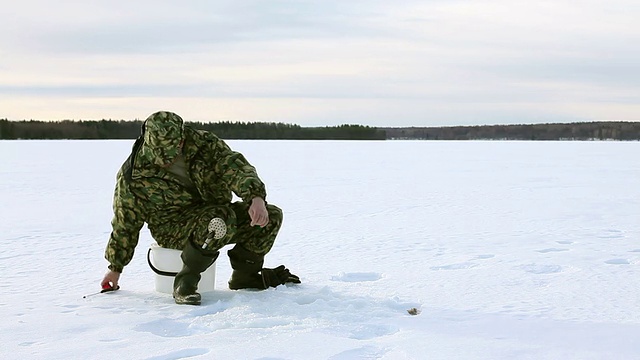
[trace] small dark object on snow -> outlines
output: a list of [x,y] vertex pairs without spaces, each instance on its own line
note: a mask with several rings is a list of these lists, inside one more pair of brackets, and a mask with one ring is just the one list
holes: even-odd
[[103,293],[115,291],[120,289],[120,286],[113,287],[109,286],[110,287],[105,287],[99,292],[102,293]]
[[104,286],[102,290],[98,292],[82,296],[85,298],[97,295],[103,293],[115,291],[120,289],[120,287],[118,286],[114,287],[110,286]]
[[420,310],[414,307],[415,308],[412,308],[406,311],[411,315],[416,315],[420,314]]

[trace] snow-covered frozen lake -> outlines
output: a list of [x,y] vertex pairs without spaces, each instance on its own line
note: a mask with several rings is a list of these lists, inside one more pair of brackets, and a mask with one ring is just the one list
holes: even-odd
[[[153,241],[145,228],[132,263],[124,269],[118,292],[82,298],[97,291],[107,265],[102,255],[110,232],[111,204],[115,173],[129,152],[133,141],[0,141],[0,318],[0,359],[561,359],[640,359],[640,142],[440,142],[228,141],[232,148],[245,154],[267,184],[268,200],[284,209],[285,222],[274,248],[266,259],[267,267],[283,263],[302,278],[303,284],[264,291],[230,291],[225,286],[231,271],[224,251],[218,261],[216,291],[204,293],[202,307],[176,306],[170,295],[154,291],[154,276],[146,263],[146,250]],[[421,311],[415,317],[406,311],[413,307]]]

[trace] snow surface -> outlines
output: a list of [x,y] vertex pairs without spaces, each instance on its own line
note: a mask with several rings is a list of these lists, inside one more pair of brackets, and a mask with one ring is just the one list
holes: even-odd
[[[121,291],[82,298],[97,291],[107,265],[102,255],[110,232],[111,203],[116,171],[129,152],[133,141],[0,141],[0,267],[2,278],[0,285],[0,359],[524,359],[640,359],[640,142],[443,142],[229,141],[233,148],[243,152],[256,167],[268,187],[269,201],[285,209],[285,222],[275,246],[265,261],[269,267],[284,263],[302,278],[303,284],[261,291],[230,291],[225,286],[231,271],[224,251],[218,262],[216,291],[205,293],[201,307],[175,305],[170,295],[154,292],[154,276],[145,261],[146,250],[153,241],[145,227],[134,259],[121,276]],[[416,307],[418,315],[407,313]]]

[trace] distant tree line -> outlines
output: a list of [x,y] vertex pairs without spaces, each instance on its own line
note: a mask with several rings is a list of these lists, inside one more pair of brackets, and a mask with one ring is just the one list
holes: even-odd
[[[344,125],[329,127],[302,127],[298,125],[279,123],[249,122],[236,122],[225,121],[212,123],[196,122],[187,122],[191,127],[210,131],[224,139],[246,139],[355,140],[411,139],[430,140],[607,140],[640,140],[640,122],[590,122],[559,124],[502,125],[436,127],[377,128],[359,125]],[[142,123],[140,120],[128,121],[123,120],[77,121],[68,120],[62,121],[10,121],[6,119],[0,119],[0,139],[134,139],[139,135]]]
[[[361,125],[344,125],[329,127],[303,127],[296,125],[277,123],[245,122],[231,122],[225,121],[216,123],[188,122],[186,123],[194,128],[211,131],[222,139],[295,139],[306,140],[321,139],[344,140],[385,140],[385,133],[375,128]],[[69,120],[61,121],[10,121],[6,119],[0,119],[0,139],[133,139],[140,135],[142,121],[109,120],[91,121],[73,121]]]
[[381,128],[386,134],[387,139],[411,139],[434,140],[557,140],[640,140],[640,122],[581,122],[583,123],[515,125],[458,126],[454,127],[421,127],[399,128]]
[[73,121],[69,120],[53,122],[45,121],[9,121],[5,119],[0,119],[0,139],[132,139],[138,136],[140,132],[141,121],[114,121],[110,120],[94,121]]
[[386,136],[384,132],[373,127],[358,125],[344,125],[328,127],[303,127],[296,125],[280,123],[236,122],[223,121],[214,123],[192,122],[187,123],[194,128],[210,131],[222,138],[227,139],[282,139],[305,140],[320,140],[324,139],[339,140],[385,140]]

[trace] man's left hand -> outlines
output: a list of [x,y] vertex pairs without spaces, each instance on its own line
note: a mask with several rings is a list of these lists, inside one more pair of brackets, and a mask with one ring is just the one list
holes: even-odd
[[248,212],[251,219],[251,226],[258,226],[263,227],[267,225],[269,221],[269,216],[264,199],[258,197],[253,198]]

